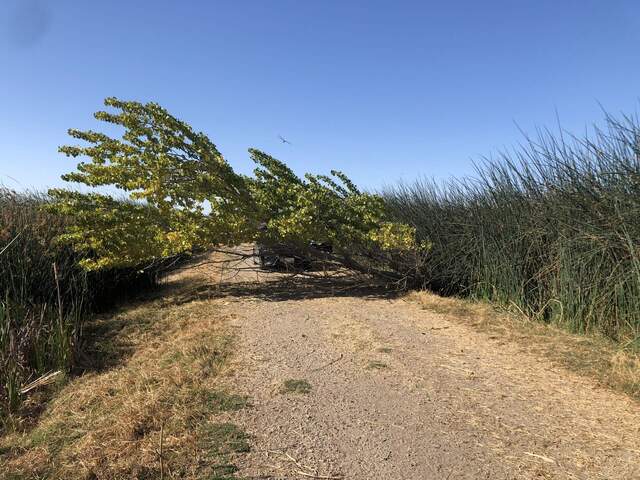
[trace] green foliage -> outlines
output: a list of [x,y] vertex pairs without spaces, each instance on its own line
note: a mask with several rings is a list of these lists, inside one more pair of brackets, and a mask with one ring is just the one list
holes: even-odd
[[615,119],[607,116],[607,130],[597,130],[590,138],[577,139],[564,134],[557,136],[543,132],[536,141],[530,139],[521,149],[479,165],[478,178],[453,180],[441,186],[427,180],[401,185],[386,193],[387,203],[396,221],[414,225],[419,238],[427,239],[434,244],[428,260],[421,268],[420,276],[426,284],[444,293],[461,293],[492,300],[518,308],[535,318],[557,323],[577,332],[600,331],[614,338],[637,338],[640,332],[640,126],[635,118]]
[[112,186],[127,193],[129,201],[119,201],[109,195],[96,193],[85,194],[58,189],[51,190],[50,194],[56,201],[54,209],[74,220],[63,240],[75,245],[76,249],[92,254],[82,264],[89,269],[131,265],[218,243],[235,243],[245,240],[254,221],[251,214],[255,211],[243,178],[235,173],[205,134],[196,132],[155,103],[124,102],[109,97],[104,104],[117,110],[117,114],[99,110],[95,115],[96,119],[125,128],[122,138],[118,139],[93,131],[68,130],[72,137],[87,142],[89,146],[62,146],[59,151],[71,157],[88,157],[91,161],[78,163],[78,171],[62,176],[64,180],[93,187]]
[[[122,127],[124,131],[119,140],[98,132],[70,130],[70,136],[90,144],[86,146],[63,146],[60,151],[71,157],[88,157],[89,161],[79,163],[77,172],[64,175],[63,179],[93,187],[113,186],[128,195],[126,201],[119,201],[108,195],[55,189],[50,192],[55,201],[53,208],[71,219],[72,223],[62,239],[87,254],[82,266],[91,269],[133,265],[182,252],[222,245],[236,245],[257,240],[305,248],[312,240],[332,243],[339,254],[345,255],[354,251],[385,252],[415,249],[414,231],[410,226],[387,222],[386,206],[380,196],[360,192],[344,174],[333,171],[330,176],[307,174],[304,179],[298,177],[285,164],[258,150],[250,149],[250,156],[257,165],[254,178],[237,175],[205,134],[198,133],[155,103],[124,102],[110,97],[104,102],[117,113],[100,111],[95,114],[96,119]],[[266,223],[266,230],[259,227]]]
[[332,171],[330,176],[306,174],[304,180],[300,179],[283,163],[258,150],[250,149],[251,157],[258,166],[255,171],[255,179],[248,180],[254,198],[259,210],[259,217],[267,220],[267,238],[292,244],[306,245],[312,240],[330,243],[339,250],[348,251],[354,244],[371,248],[380,247],[384,249],[408,249],[413,247],[414,231],[406,225],[394,224],[385,221],[386,214],[384,201],[380,196],[360,192],[342,172]]

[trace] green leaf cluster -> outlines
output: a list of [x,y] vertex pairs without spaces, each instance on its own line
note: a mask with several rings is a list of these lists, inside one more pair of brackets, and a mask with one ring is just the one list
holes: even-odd
[[330,176],[306,174],[302,179],[282,162],[256,149],[248,150],[256,166],[253,177],[238,175],[222,156],[212,141],[203,133],[197,132],[156,103],[143,103],[107,98],[104,103],[111,110],[97,112],[94,118],[120,128],[123,132],[119,139],[97,131],[68,130],[70,135],[84,144],[64,146],[59,150],[68,156],[82,158],[75,171],[61,177],[66,181],[119,192],[117,197],[99,188],[88,193],[67,189],[53,189],[49,192],[54,201],[50,207],[70,218],[71,225],[62,239],[88,254],[83,267],[94,269],[135,265],[170,255],[223,245],[236,245],[257,240],[303,247],[311,241],[330,242],[338,252],[348,253],[351,248],[393,251],[416,249],[414,228],[388,221],[383,200],[379,195],[361,192],[342,172],[332,171]]

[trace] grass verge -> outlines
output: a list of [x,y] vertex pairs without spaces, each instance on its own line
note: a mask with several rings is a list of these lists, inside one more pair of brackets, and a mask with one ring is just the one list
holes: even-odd
[[423,309],[447,316],[486,333],[493,339],[506,343],[515,343],[524,347],[533,354],[539,355],[579,374],[596,380],[600,384],[627,394],[636,400],[640,400],[640,351],[632,344],[620,344],[602,335],[583,335],[570,333],[560,327],[532,320],[517,311],[511,312],[486,302],[449,297],[442,297],[426,291],[410,293],[406,298],[420,304]]
[[229,421],[229,412],[247,407],[248,398],[229,392],[224,385],[224,377],[228,369],[227,360],[233,352],[234,340],[212,301],[171,302],[172,295],[185,292],[163,292],[163,299],[151,300],[127,307],[112,315],[98,318],[88,326],[87,336],[92,340],[87,351],[91,361],[85,373],[64,385],[36,421],[0,437],[0,478],[15,479],[70,479],[229,478],[235,470],[234,459],[249,448],[248,438],[241,429]]

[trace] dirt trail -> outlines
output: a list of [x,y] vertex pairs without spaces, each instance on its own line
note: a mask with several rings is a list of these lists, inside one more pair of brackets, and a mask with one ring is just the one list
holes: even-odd
[[[247,455],[238,476],[252,478],[433,479],[640,479],[640,410],[635,402],[530,354],[515,344],[501,344],[484,334],[444,316],[426,311],[410,301],[362,292],[336,294],[310,286],[279,288],[259,283],[248,283],[229,290],[220,302],[223,309],[234,314],[233,324],[239,339],[234,378],[235,388],[251,396],[253,406],[234,417],[253,437],[253,451]],[[286,379],[304,379],[313,386],[309,394],[280,393]]]

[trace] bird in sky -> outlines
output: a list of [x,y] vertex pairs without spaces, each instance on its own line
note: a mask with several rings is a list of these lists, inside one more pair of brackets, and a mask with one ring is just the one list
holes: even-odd
[[280,135],[278,135],[278,138],[283,142],[281,143],[292,145],[291,142],[290,142],[286,139]]

